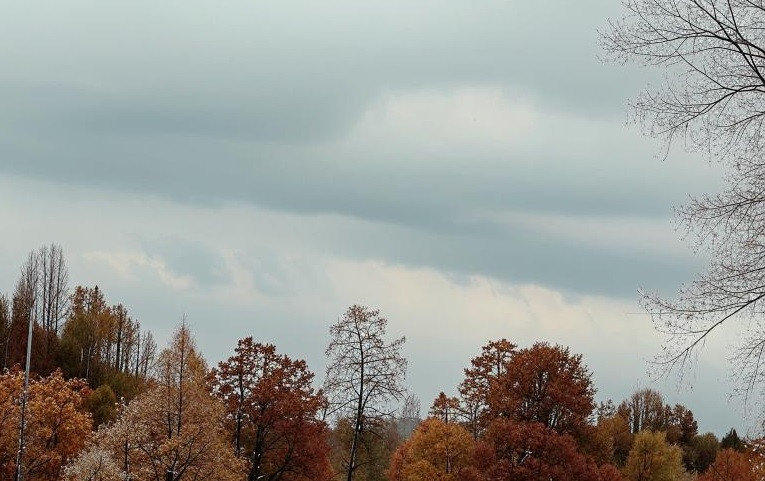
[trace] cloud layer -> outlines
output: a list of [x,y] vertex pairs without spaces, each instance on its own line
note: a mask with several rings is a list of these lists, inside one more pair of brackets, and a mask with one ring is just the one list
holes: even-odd
[[[491,338],[506,337],[526,345],[540,339],[563,343],[585,354],[605,397],[622,398],[644,380],[645,363],[659,341],[634,301],[639,286],[671,292],[705,263],[688,251],[671,226],[671,208],[692,194],[717,189],[721,172],[678,150],[665,163],[654,159],[661,148],[624,123],[624,105],[651,77],[647,72],[617,68],[597,61],[597,30],[618,7],[607,0],[524,2],[511,1],[275,2],[135,2],[119,4],[76,0],[8,5],[0,21],[0,221],[5,228],[0,261],[0,290],[10,291],[26,252],[52,240],[65,246],[75,282],[101,285],[113,302],[122,302],[162,338],[185,311],[212,361],[225,357],[239,337],[250,335],[271,342],[321,371],[326,328],[350,303],[366,303],[383,309],[395,334],[408,335],[412,386],[424,399],[454,387],[466,362]],[[705,397],[718,400],[698,417],[720,433],[739,420],[721,398],[718,380],[724,376],[723,348],[710,348],[698,389],[686,403]]]

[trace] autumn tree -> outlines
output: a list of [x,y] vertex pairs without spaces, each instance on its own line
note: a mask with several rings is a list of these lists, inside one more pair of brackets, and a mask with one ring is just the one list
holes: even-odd
[[470,361],[471,366],[464,370],[465,377],[459,388],[461,408],[461,413],[468,428],[477,439],[488,421],[487,415],[490,389],[495,380],[507,371],[507,365],[517,346],[506,339],[500,339],[483,346],[481,354]]
[[[24,366],[26,359],[26,349],[30,322],[32,322],[32,313],[34,298],[33,279],[28,279],[23,271],[21,276],[17,281],[11,303],[11,318],[8,335],[9,339],[6,356],[8,368],[15,365]],[[38,373],[43,371],[40,367],[40,361],[47,361],[41,353],[39,337],[32,337],[37,340],[32,344],[32,366]],[[39,326],[33,324],[33,329],[39,330]]]
[[646,291],[643,301],[657,328],[665,334],[664,350],[657,360],[666,369],[685,366],[711,333],[734,321],[745,330],[731,357],[737,365],[742,391],[746,396],[761,382],[763,370],[760,365],[765,347],[762,317],[765,294],[765,265],[762,239],[765,232],[765,172],[763,126],[765,118],[765,31],[760,27],[765,19],[765,3],[748,0],[627,0],[625,17],[613,22],[603,34],[605,48],[614,60],[658,67],[666,74],[666,82],[659,89],[646,91],[632,105],[633,114],[649,134],[665,139],[668,149],[673,140],[681,138],[687,148],[703,152],[727,168],[723,192],[701,195],[678,209],[679,220],[700,246],[706,249],[711,259],[709,267],[692,282],[683,285],[673,299]]
[[37,271],[34,307],[34,321],[40,324],[51,339],[55,339],[59,332],[60,327],[67,316],[69,305],[68,271],[62,247],[55,244],[40,247],[31,257]]
[[463,427],[457,424],[445,422],[435,418],[428,418],[417,427],[409,439],[400,445],[392,457],[388,477],[389,481],[429,481],[433,480],[450,481],[458,480],[462,471],[471,467],[475,442],[471,434]]
[[212,393],[226,406],[226,414],[233,433],[233,443],[236,455],[246,459],[248,467],[247,481],[288,481],[328,480],[332,474],[329,462],[328,432],[325,424],[317,418],[326,404],[323,394],[314,390],[311,384],[314,376],[303,360],[296,361],[277,353],[274,345],[255,343],[250,336],[239,341],[234,354],[211,371],[208,380]]
[[380,315],[379,311],[355,305],[348,308],[340,320],[330,327],[331,340],[326,352],[328,359],[325,383],[325,390],[330,401],[330,411],[339,416],[347,416],[352,422],[352,438],[346,463],[346,480],[352,481],[358,465],[357,454],[365,432],[373,432],[381,419],[389,419],[396,410],[391,408],[391,403],[400,400],[405,393],[402,383],[406,372],[406,361],[400,351],[406,339],[402,338],[386,341],[387,320]]
[[600,466],[593,459],[579,452],[576,441],[570,434],[563,434],[539,422],[527,422],[498,417],[490,423],[482,440],[476,450],[476,465],[482,474],[482,479],[490,479],[494,481],[530,481],[541,480],[564,481],[620,481],[621,476],[616,468],[608,463]]
[[591,443],[595,446],[591,451],[601,463],[611,463],[620,467],[625,465],[633,440],[633,437],[628,420],[621,414],[615,412],[609,415],[599,417],[591,435]]
[[[612,448],[604,435],[594,443],[589,439],[585,450],[581,450],[584,438],[590,436],[595,429],[588,423],[595,407],[593,397],[595,392],[589,371],[582,361],[581,356],[573,354],[565,347],[538,343],[529,348],[519,349],[505,340],[488,344],[480,356],[474,359],[462,385],[461,393],[464,400],[467,386],[477,407],[478,443],[475,451],[474,472],[466,472],[465,479],[520,480],[572,480],[593,481],[622,479],[618,469],[610,464]],[[453,405],[446,396],[439,396],[434,404],[437,412],[445,412]]]
[[429,412],[429,416],[438,419],[447,424],[456,422],[461,411],[460,400],[456,397],[448,397],[444,392],[440,392],[433,402]]
[[690,444],[694,438],[698,437],[698,424],[691,410],[680,404],[675,404],[672,408],[665,406],[666,433],[669,442],[684,445]]
[[720,448],[720,444],[716,436],[712,433],[704,433],[706,434],[694,436],[689,442],[682,445],[683,451],[683,461],[686,469],[699,473],[705,472],[714,461]]
[[10,334],[11,346],[6,365],[21,364],[25,355],[25,349],[16,346],[26,346],[27,326],[31,321],[36,331],[34,335],[33,354],[35,369],[38,373],[49,374],[53,369],[52,360],[56,357],[59,328],[68,313],[68,274],[65,261],[61,247],[53,244],[31,252],[22,266],[13,299],[12,325]]
[[74,463],[70,464],[65,467],[62,479],[65,481],[123,481],[130,478],[120,469],[117,463],[109,452],[97,447],[92,447],[82,452]]
[[617,407],[617,412],[627,419],[632,433],[635,434],[644,430],[663,430],[666,425],[665,415],[666,415],[663,396],[657,391],[653,389],[646,388],[635,391]]
[[115,466],[119,469],[121,478],[135,481],[186,481],[206,479],[225,481],[239,481],[245,477],[243,464],[234,456],[224,429],[224,405],[210,395],[205,385],[206,364],[197,349],[188,327],[184,323],[175,332],[169,347],[161,352],[155,374],[157,384],[121,408],[115,421],[101,426],[90,444],[66,470],[71,479],[110,479]]
[[94,427],[97,427],[105,423],[113,420],[116,416],[117,397],[109,385],[104,384],[91,392],[84,402],[87,409],[92,415]]
[[119,471],[119,479],[130,479],[136,481],[181,481],[203,479],[238,481],[244,478],[243,468],[229,447],[222,424],[224,414],[222,406],[208,395],[201,385],[191,389],[187,387],[181,429],[177,431],[178,414],[174,405],[176,399],[167,399],[167,392],[160,387],[153,388],[137,397],[120,411],[114,423],[102,425],[89,445],[66,470],[72,481],[82,479],[114,479],[106,476],[116,467]]
[[[51,481],[58,480],[63,466],[81,450],[91,430],[91,417],[83,405],[89,390],[82,380],[65,380],[58,370],[48,377],[32,379],[30,383],[27,411],[27,424],[25,432],[25,448],[22,463],[22,478],[29,481]],[[17,402],[23,389],[23,372],[16,370],[0,374],[0,479],[12,479],[16,470],[16,455],[18,447],[18,432],[20,408]]]
[[743,452],[730,449],[723,449],[717,455],[712,465],[701,475],[697,479],[697,481],[760,481],[765,478],[765,468],[760,457],[751,451]]
[[617,412],[628,420],[632,434],[645,430],[664,431],[668,441],[672,444],[690,445],[692,439],[698,435],[698,425],[691,410],[680,404],[670,405],[665,403],[663,396],[658,391],[645,387],[634,392],[617,407]]
[[667,443],[665,433],[646,430],[641,432],[636,435],[626,463],[625,470],[626,477],[631,481],[679,481],[684,472],[682,462],[682,450],[677,446]]
[[531,347],[520,350],[512,355],[506,367],[491,386],[489,392],[489,410],[493,418],[501,417],[527,422],[537,422],[546,427],[562,433],[578,434],[586,424],[595,406],[594,399],[595,390],[589,371],[582,361],[581,355],[571,353],[568,348],[538,342]]
[[156,353],[156,345],[150,332],[141,332],[140,323],[130,317],[126,308],[121,304],[109,306],[101,289],[77,286],[72,294],[70,314],[62,331],[58,362],[68,377],[84,377],[93,386],[108,384],[118,398],[125,397],[129,399],[139,392],[141,384],[149,375]]
[[71,299],[71,314],[65,324],[62,335],[62,347],[65,373],[69,376],[75,376],[85,378],[92,384],[100,384],[101,371],[100,356],[103,343],[102,335],[105,329],[102,325],[110,322],[109,317],[110,313],[103,293],[98,287],[90,288],[79,286],[74,289]]

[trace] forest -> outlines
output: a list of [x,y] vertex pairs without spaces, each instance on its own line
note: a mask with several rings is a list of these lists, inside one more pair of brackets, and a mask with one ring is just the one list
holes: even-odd
[[[182,319],[167,346],[157,346],[149,329],[132,318],[126,306],[109,302],[98,286],[70,288],[63,248],[50,244],[28,254],[12,296],[0,296],[0,347],[2,354],[0,381],[0,478],[36,481],[178,481],[193,480],[270,481],[571,480],[580,481],[759,480],[765,476],[765,446],[761,440],[740,438],[734,428],[720,438],[714,433],[700,433],[690,406],[667,404],[661,393],[649,388],[638,390],[626,399],[595,403],[596,387],[583,357],[564,346],[541,342],[521,347],[506,339],[487,340],[465,367],[461,384],[447,387],[425,407],[405,386],[407,362],[400,353],[405,338],[389,339],[386,320],[379,310],[353,304],[328,328],[327,371],[321,381],[304,361],[279,353],[277,347],[243,335],[228,358],[212,365],[196,347],[192,325]],[[24,373],[28,328],[32,328],[30,384],[25,396]]]

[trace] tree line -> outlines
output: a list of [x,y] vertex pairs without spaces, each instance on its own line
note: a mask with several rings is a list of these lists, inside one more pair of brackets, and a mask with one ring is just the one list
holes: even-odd
[[[34,322],[33,376],[28,399],[29,419],[22,468],[24,480],[179,481],[206,479],[246,481],[425,481],[554,480],[609,481],[760,480],[763,475],[763,442],[739,437],[733,429],[720,440],[712,433],[700,433],[692,411],[684,405],[668,405],[658,391],[643,388],[621,402],[595,402],[596,387],[582,356],[562,346],[541,342],[523,348],[505,339],[489,341],[464,369],[464,378],[451,395],[439,393],[422,419],[419,400],[405,389],[406,360],[401,353],[405,338],[390,339],[381,311],[354,304],[329,329],[326,378],[320,385],[305,361],[280,354],[275,346],[247,337],[240,339],[229,357],[211,368],[198,349],[190,325],[183,320],[166,347],[158,351],[151,338],[121,305],[109,306],[99,288],[60,289],[59,300],[43,292],[49,275],[29,272],[44,267],[33,258],[61,251],[54,245],[31,253],[10,303],[4,299],[3,347],[9,354],[0,379],[0,479],[14,479],[23,374],[15,345],[26,343],[21,321]],[[37,309],[36,303],[50,303],[55,308]],[[65,271],[63,255],[54,255],[61,267]]]
[[78,378],[86,380],[89,386],[109,388],[117,398],[134,396],[149,374],[157,349],[152,333],[141,329],[140,322],[132,318],[126,308],[120,304],[109,306],[98,286],[69,289],[66,262],[60,246],[50,245],[31,252],[21,268],[21,273],[12,296],[0,295],[0,368],[6,370],[15,365],[24,365],[29,323],[33,323],[32,364],[37,374],[45,376],[60,368],[65,378]]

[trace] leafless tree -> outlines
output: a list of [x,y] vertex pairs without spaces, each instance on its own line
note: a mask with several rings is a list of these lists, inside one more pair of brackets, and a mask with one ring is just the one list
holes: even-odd
[[0,294],[0,358],[3,362],[0,362],[0,372],[4,371],[8,367],[8,352],[11,336],[11,305],[6,295]]
[[397,422],[398,434],[404,438],[408,438],[422,420],[421,413],[421,401],[414,393],[407,393],[404,397]]
[[23,285],[26,290],[25,295],[31,299],[30,314],[38,325],[53,335],[57,335],[61,326],[68,312],[69,304],[68,272],[62,248],[54,243],[49,246],[43,246],[36,250],[31,252],[21,269],[19,285]]
[[665,425],[665,405],[663,397],[658,391],[651,389],[642,389],[635,392],[618,406],[617,412],[623,415],[628,422],[631,432],[634,434],[647,429],[654,430],[661,430]]
[[38,273],[38,277],[35,308],[35,319],[47,332],[57,335],[60,327],[68,312],[69,291],[68,286],[68,271],[61,246],[52,244],[48,246],[43,246],[35,252]]
[[156,355],[157,347],[152,334],[150,331],[140,332],[140,325],[136,323],[135,340],[135,352],[132,356],[133,374],[137,377],[146,378],[153,368]]
[[402,384],[405,376],[407,363],[400,351],[405,341],[404,337],[389,342],[385,341],[387,320],[380,316],[379,311],[356,305],[348,308],[340,320],[330,328],[331,341],[325,353],[329,359],[324,387],[330,403],[330,411],[340,416],[348,416],[353,426],[353,436],[347,466],[347,481],[352,481],[357,466],[357,452],[364,433],[374,429],[380,419],[390,419],[397,410],[391,405],[407,394]]
[[711,333],[725,324],[738,323],[747,328],[747,334],[735,348],[731,357],[741,378],[743,392],[747,397],[764,379],[762,364],[765,347],[764,306],[765,288],[765,140],[763,133],[765,114],[765,2],[761,0],[626,0],[626,17],[611,23],[602,36],[605,48],[613,60],[663,67],[667,79],[660,89],[644,92],[632,105],[632,112],[648,134],[665,139],[667,148],[676,138],[684,139],[688,148],[705,153],[711,159],[722,163],[728,170],[726,186],[721,193],[699,196],[677,210],[679,219],[698,247],[709,250],[711,265],[691,283],[684,285],[673,300],[654,293],[644,293],[643,300],[658,329],[666,334],[664,350],[657,360],[659,366],[682,373]]

